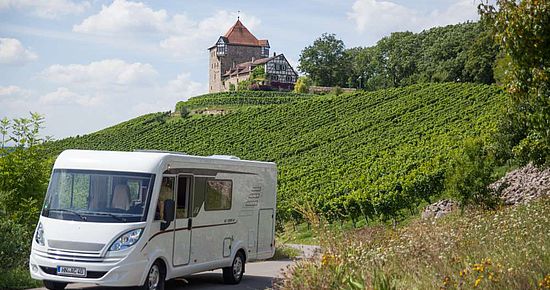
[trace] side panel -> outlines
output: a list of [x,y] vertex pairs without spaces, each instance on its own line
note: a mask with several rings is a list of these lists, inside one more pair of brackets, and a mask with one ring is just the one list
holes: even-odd
[[259,211],[258,228],[258,255],[268,254],[272,253],[274,247],[273,243],[274,225],[274,209],[262,209]]

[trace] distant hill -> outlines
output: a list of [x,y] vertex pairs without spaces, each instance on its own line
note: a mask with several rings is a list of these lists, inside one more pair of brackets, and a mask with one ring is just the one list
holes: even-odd
[[[137,149],[157,149],[179,151],[197,155],[228,154],[242,158],[277,162],[279,173],[279,216],[288,219],[296,214],[295,202],[311,201],[316,208],[330,218],[370,218],[381,214],[393,215],[405,209],[415,208],[420,203],[441,192],[447,163],[455,150],[461,148],[465,138],[488,135],[494,130],[499,109],[504,104],[504,94],[494,86],[457,83],[412,85],[407,87],[349,94],[314,96],[259,92],[210,94],[177,104],[179,108],[186,107],[192,112],[185,118],[165,113],[148,114],[88,135],[56,141],[47,145],[55,154],[70,148],[131,151]],[[199,114],[207,107],[227,110],[221,115]]]

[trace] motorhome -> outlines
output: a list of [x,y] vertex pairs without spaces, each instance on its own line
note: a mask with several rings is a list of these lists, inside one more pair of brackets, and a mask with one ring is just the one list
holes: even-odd
[[61,153],[56,160],[40,217],[33,239],[29,265],[31,277],[43,281],[47,289],[64,289],[68,283],[87,283],[105,286],[119,286],[150,290],[163,289],[166,280],[208,270],[223,268],[223,281],[232,284],[240,283],[245,271],[245,263],[274,256],[275,240],[274,241],[277,178],[276,165],[270,162],[246,161],[230,156],[216,156],[202,157],[169,152],[128,152],[68,150]]

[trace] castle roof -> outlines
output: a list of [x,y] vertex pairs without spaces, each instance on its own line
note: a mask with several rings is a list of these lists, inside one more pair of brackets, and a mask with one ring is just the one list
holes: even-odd
[[243,45],[252,46],[258,46],[269,47],[268,40],[259,40],[244,26],[242,22],[238,19],[237,21],[222,37],[224,41],[229,44]]
[[249,73],[253,68],[259,65],[265,64],[276,57],[277,56],[272,56],[274,57],[263,58],[238,64],[223,74],[224,77],[233,75]]

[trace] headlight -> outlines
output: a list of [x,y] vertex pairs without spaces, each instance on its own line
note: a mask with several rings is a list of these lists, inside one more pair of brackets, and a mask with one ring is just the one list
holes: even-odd
[[111,246],[109,250],[110,251],[117,251],[126,249],[137,243],[137,242],[141,236],[143,229],[136,229],[125,233],[118,238]]
[[35,237],[35,241],[42,246],[46,245],[45,244],[44,232],[43,227],[40,221],[36,230]]

